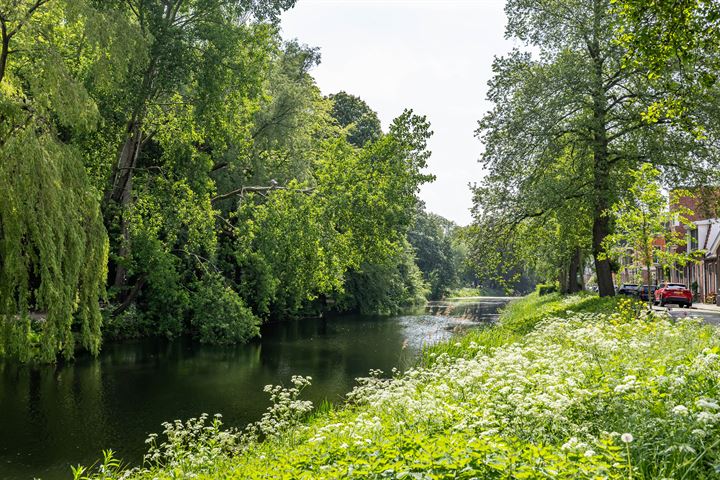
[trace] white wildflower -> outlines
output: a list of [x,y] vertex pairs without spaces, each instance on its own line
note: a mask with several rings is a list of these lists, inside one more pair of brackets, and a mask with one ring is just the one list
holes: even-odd
[[696,405],[700,408],[712,409],[716,410],[720,410],[720,406],[717,402],[710,401],[703,399],[701,399],[696,402]]
[[706,423],[715,423],[717,420],[717,416],[713,414],[706,411],[702,411],[697,415],[697,419],[699,422]]
[[680,416],[684,416],[688,414],[689,413],[687,408],[683,405],[676,405],[672,410],[673,413]]

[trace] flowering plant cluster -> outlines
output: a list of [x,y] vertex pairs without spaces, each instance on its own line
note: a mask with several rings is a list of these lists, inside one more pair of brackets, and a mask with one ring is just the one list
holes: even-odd
[[158,443],[158,434],[152,434],[145,440],[148,445],[148,452],[144,457],[144,463],[151,467],[161,467],[185,471],[202,471],[216,458],[233,454],[237,452],[237,432],[231,429],[222,429],[221,414],[217,414],[209,421],[208,414],[203,414],[198,418],[192,418],[184,422],[177,420],[163,423],[165,441]]
[[302,422],[312,410],[313,402],[299,399],[303,389],[311,384],[312,377],[294,375],[291,379],[292,387],[286,388],[280,385],[266,385],[264,391],[270,394],[271,405],[258,422],[252,423],[247,426],[243,438],[245,444],[249,445],[261,439],[269,439],[287,434],[292,438],[307,427]]
[[[632,304],[621,304],[608,313],[573,313],[573,297],[555,301],[566,315],[544,318],[517,341],[484,344],[482,335],[462,340],[463,355],[434,350],[433,361],[387,379],[379,372],[359,381],[346,406],[301,423],[297,412],[308,413],[292,394],[277,393],[280,421],[257,427],[266,435],[265,441],[252,443],[241,455],[223,456],[222,478],[558,478],[577,479],[616,478],[650,479],[669,478],[716,478],[720,469],[720,336],[714,327],[703,326],[696,319],[673,320],[637,311]],[[171,470],[160,468],[147,472],[149,478],[172,478]],[[182,473],[214,478],[206,470],[190,469]]]

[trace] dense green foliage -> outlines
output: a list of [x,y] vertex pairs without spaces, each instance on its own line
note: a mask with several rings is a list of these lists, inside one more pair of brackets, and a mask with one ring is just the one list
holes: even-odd
[[[101,317],[98,300],[103,295],[108,251],[98,198],[83,167],[81,151],[73,140],[78,136],[95,131],[99,121],[98,108],[82,82],[82,74],[96,67],[101,57],[92,49],[102,47],[104,39],[87,23],[104,19],[99,12],[85,21],[87,2],[55,2],[36,14],[32,22],[26,21],[33,13],[35,2],[19,1],[9,11],[4,4],[1,11],[2,51],[0,55],[0,231],[0,353],[26,359],[34,356],[51,361],[60,351],[66,358],[73,357],[76,341],[74,329],[77,324],[80,345],[96,354],[99,349]],[[85,36],[90,52],[81,60],[67,55],[77,44]],[[44,314],[31,316],[37,310]]]
[[378,117],[363,100],[343,92],[323,98],[309,71],[321,61],[317,50],[279,37],[278,18],[295,0],[141,0],[115,1],[23,0],[0,3],[2,46],[0,61],[0,226],[0,355],[54,361],[59,353],[72,358],[76,345],[97,354],[106,323],[105,336],[178,335],[188,332],[205,343],[243,342],[257,335],[262,320],[320,314],[331,309],[387,313],[425,301],[429,271],[424,278],[407,237],[418,213],[418,186],[433,179],[424,173],[430,129],[427,119],[405,110],[383,133]]
[[[619,202],[611,210],[615,225],[615,231],[605,239],[605,250],[607,255],[620,259],[626,257],[628,250],[632,250],[631,262],[638,268],[638,283],[650,285],[654,283],[652,277],[652,267],[655,264],[666,270],[675,266],[683,267],[688,263],[700,260],[700,252],[687,252],[685,248],[687,244],[687,230],[694,228],[691,219],[693,212],[679,203],[678,197],[692,198],[692,193],[681,189],[673,190],[670,196],[671,209],[668,209],[668,202],[657,179],[661,173],[646,163],[637,172],[630,172],[633,181],[630,187],[630,197]],[[674,224],[682,226],[684,230],[673,230],[669,227]],[[656,247],[656,243],[662,243],[664,248],[660,249]]]
[[418,265],[430,290],[430,298],[437,299],[445,297],[451,290],[474,283],[476,280],[468,262],[467,253],[467,247],[462,228],[438,215],[419,210],[416,216],[414,224],[409,232],[408,239],[415,251]]
[[332,116],[334,117],[340,126],[351,129],[348,137],[348,141],[355,146],[360,147],[379,138],[382,134],[381,125],[376,113],[360,98],[342,91],[329,97],[333,102]]
[[[649,315],[636,303],[587,295],[564,297],[555,294],[514,301],[502,314],[499,325],[480,330],[425,351],[422,365],[388,379],[374,371],[349,394],[347,407],[325,410],[307,418],[311,405],[299,397],[311,379],[294,376],[292,388],[267,386],[273,405],[262,419],[242,432],[224,429],[218,417],[207,425],[207,418],[165,424],[164,440],[152,435],[144,468],[122,473],[109,453],[106,457],[106,478],[175,478],[182,475],[198,478],[581,478],[715,478],[720,452],[718,390],[720,339],[717,330],[688,319],[672,323],[668,318]],[[84,469],[76,469],[76,478],[99,478]]]
[[[475,219],[472,256],[483,276],[524,269],[533,271],[543,280],[559,281],[562,291],[573,292],[582,287],[582,271],[591,258],[601,296],[613,295],[612,263],[604,248],[615,227],[610,211],[618,202],[631,202],[631,173],[649,163],[660,172],[665,186],[707,185],[717,175],[717,88],[714,82],[693,82],[693,90],[680,90],[678,83],[688,65],[669,60],[673,49],[656,52],[663,68],[646,57],[657,47],[647,43],[664,29],[671,13],[660,14],[662,2],[591,0],[556,2],[540,0],[509,0],[505,6],[508,17],[507,35],[527,45],[527,51],[517,50],[495,61],[488,97],[495,107],[480,120],[477,134],[486,146],[482,161],[488,173],[475,189]],[[674,2],[669,11],[684,3],[696,5],[687,10],[697,24],[716,32],[717,20],[707,2]],[[718,72],[711,62],[700,63],[698,45],[687,43],[695,53],[693,66],[713,77]],[[697,31],[691,35],[706,35]]]
[[[717,130],[707,124],[708,118],[701,119],[693,117],[693,104],[699,101],[713,103],[719,87],[718,80],[718,52],[720,48],[720,5],[714,0],[682,0],[670,2],[658,2],[650,0],[624,0],[615,2],[614,6],[621,16],[617,29],[619,40],[627,50],[626,63],[630,66],[638,65],[647,70],[652,79],[662,85],[671,86],[647,105],[647,115],[653,115],[659,111],[664,112],[685,128],[690,128],[702,132],[709,128]],[[717,112],[717,107],[713,107],[713,111]],[[718,119],[711,120],[716,124]]]

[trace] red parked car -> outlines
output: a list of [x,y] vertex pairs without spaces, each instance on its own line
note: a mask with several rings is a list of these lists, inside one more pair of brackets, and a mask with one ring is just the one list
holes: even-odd
[[655,292],[655,300],[653,304],[663,306],[669,303],[675,304],[689,308],[692,306],[692,293],[685,285],[677,283],[668,283],[666,282],[659,287]]

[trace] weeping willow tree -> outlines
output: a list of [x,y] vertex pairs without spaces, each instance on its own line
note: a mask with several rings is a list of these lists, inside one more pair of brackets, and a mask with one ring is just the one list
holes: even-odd
[[97,109],[80,82],[82,67],[99,54],[97,49],[86,51],[75,47],[87,39],[85,27],[93,16],[89,5],[82,1],[20,0],[0,13],[2,48],[0,55],[0,220],[0,320],[2,328],[0,354],[25,360],[35,357],[43,361],[54,361],[60,353],[66,358],[73,357],[77,342],[94,354],[100,350],[102,319],[98,303],[105,286],[108,243],[100,212],[98,199],[87,177],[81,154],[72,144],[74,136],[93,130],[97,122]]
[[[79,321],[82,346],[95,353],[99,350],[101,318],[98,299],[103,289],[107,256],[107,240],[97,201],[88,194],[84,169],[79,156],[72,149],[58,142],[51,134],[26,129],[6,142],[0,153],[0,239],[0,308],[3,324],[3,349],[6,354],[26,359],[32,355],[31,345],[37,343],[41,360],[53,360],[60,350],[66,358],[73,356],[75,345],[72,329],[75,317]],[[33,329],[30,315],[33,311],[42,313],[34,317],[37,324]]]

